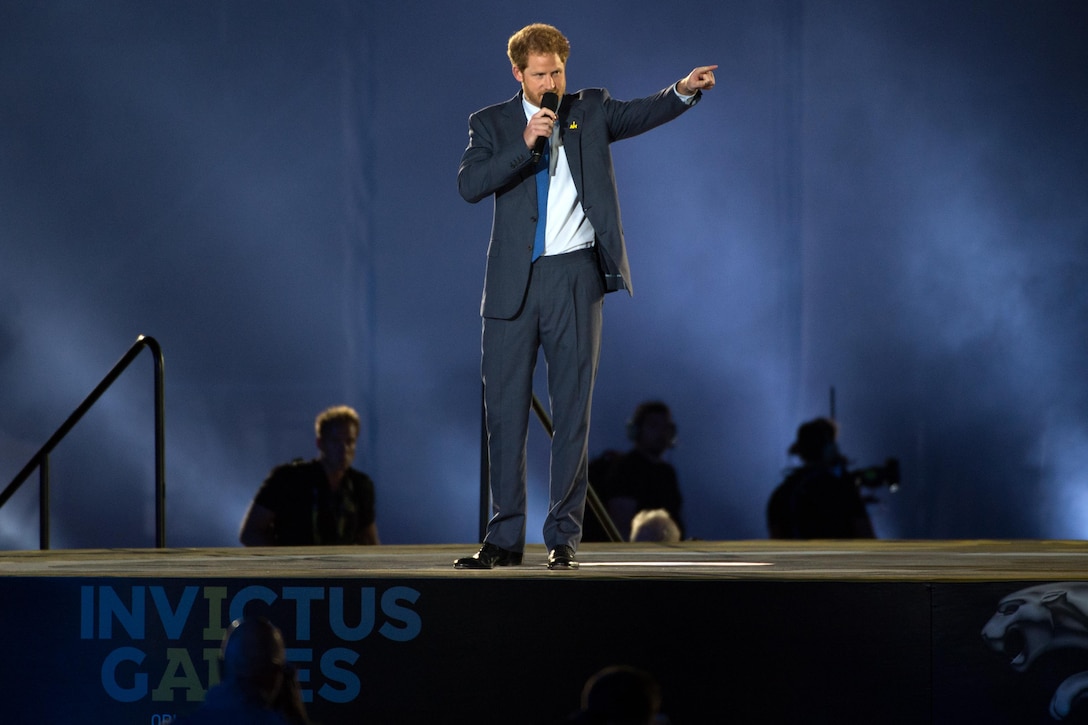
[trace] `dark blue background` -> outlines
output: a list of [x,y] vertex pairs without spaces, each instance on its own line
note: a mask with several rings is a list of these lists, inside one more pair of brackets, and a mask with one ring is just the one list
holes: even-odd
[[[905,485],[873,512],[884,538],[1079,538],[1087,532],[1084,493],[1088,472],[1088,6],[1077,0],[868,2],[602,2],[557,5],[545,14],[498,2],[22,2],[0,5],[0,483],[7,483],[141,333],[158,339],[166,354],[168,541],[170,546],[231,546],[249,497],[274,463],[313,453],[312,415],[330,403],[352,403],[366,420],[357,463],[378,482],[380,534],[389,543],[472,542],[477,537],[480,425],[478,309],[491,204],[466,205],[454,185],[470,112],[517,92],[504,52],[508,34],[530,21],[552,22],[572,40],[569,87],[604,85],[619,99],[651,94],[701,64],[719,63],[717,87],[679,121],[614,147],[636,296],[609,296],[590,450],[626,447],[623,424],[639,400],[659,397],[673,406],[680,441],[670,456],[680,475],[690,533],[704,539],[763,538],[763,511],[799,422],[828,412],[833,386],[844,451],[860,466],[900,457]],[[139,361],[53,456],[53,547],[153,545],[151,362]],[[37,494],[29,484],[0,512],[0,547],[37,548]],[[529,541],[540,541],[547,460],[544,433],[533,427]]]

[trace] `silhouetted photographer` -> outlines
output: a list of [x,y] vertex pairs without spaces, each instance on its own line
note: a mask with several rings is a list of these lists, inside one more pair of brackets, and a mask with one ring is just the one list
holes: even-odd
[[773,492],[767,507],[767,520],[769,535],[771,539],[843,539],[876,538],[865,504],[875,498],[863,495],[861,489],[887,486],[893,490],[898,484],[898,462],[891,458],[885,466],[849,471],[847,459],[840,452],[837,441],[839,427],[831,418],[818,418],[800,425],[796,440],[787,451],[801,459],[803,465],[789,470],[787,477]]

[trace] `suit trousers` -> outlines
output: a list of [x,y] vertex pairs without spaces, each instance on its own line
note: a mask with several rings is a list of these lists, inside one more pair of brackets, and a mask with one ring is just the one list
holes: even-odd
[[482,368],[492,509],[484,541],[520,553],[525,545],[526,515],[526,447],[533,392],[532,382],[539,349],[543,350],[547,370],[548,390],[553,426],[550,462],[549,506],[543,528],[544,543],[549,550],[561,545],[579,547],[587,488],[588,440],[592,397],[600,356],[604,289],[594,248],[540,258],[533,265],[525,301],[520,313],[512,319],[484,318],[482,329]]

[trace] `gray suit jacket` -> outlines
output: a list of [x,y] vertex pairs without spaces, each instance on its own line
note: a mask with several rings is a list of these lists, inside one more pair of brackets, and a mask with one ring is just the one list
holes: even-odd
[[[457,185],[464,200],[474,203],[494,194],[494,218],[488,250],[481,313],[483,317],[511,319],[519,313],[527,290],[537,216],[537,197],[530,152],[522,139],[526,121],[520,91],[514,98],[471,114],[469,121],[469,143],[461,159]],[[598,256],[606,292],[632,288],[609,143],[640,134],[679,116],[691,106],[678,99],[671,86],[650,97],[628,101],[615,101],[605,89],[587,89],[564,96],[559,109],[560,134],[582,207],[595,231]]]

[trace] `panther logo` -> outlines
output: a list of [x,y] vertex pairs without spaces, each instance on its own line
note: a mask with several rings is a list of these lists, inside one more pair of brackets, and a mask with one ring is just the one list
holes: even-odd
[[[1043,654],[1068,648],[1088,650],[1088,582],[1063,582],[1038,585],[1019,590],[1003,598],[980,634],[989,648],[1010,658],[1010,665],[1016,672],[1026,672]],[[1059,685],[1051,699],[1050,714],[1055,720],[1062,720],[1069,715],[1075,702],[1088,695],[1088,670],[1071,675]]]

